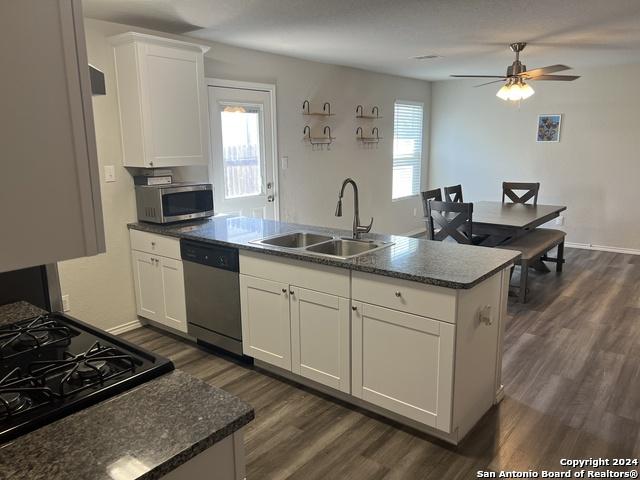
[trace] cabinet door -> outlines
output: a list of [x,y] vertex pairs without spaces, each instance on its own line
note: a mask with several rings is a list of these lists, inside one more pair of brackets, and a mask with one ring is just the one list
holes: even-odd
[[186,333],[187,331],[185,291],[182,261],[161,257],[159,264],[160,269],[162,284],[163,305],[162,314],[158,321],[168,326]]
[[240,274],[241,305],[243,348],[244,354],[287,370],[291,371],[291,332],[290,325],[288,284],[261,279]]
[[137,315],[156,321],[161,321],[163,314],[163,292],[162,279],[158,258],[144,252],[132,251],[133,268],[137,311]]
[[452,394],[455,327],[450,324],[411,314],[363,303],[355,302],[352,318],[353,384],[353,395],[371,403],[448,433],[451,429]]
[[2,247],[0,251],[0,272],[6,271],[104,252],[104,235],[101,206],[99,172],[96,150],[88,66],[80,0],[60,0],[54,1],[22,0],[1,3],[0,56],[2,63],[2,117],[0,121],[0,144],[2,148],[2,187],[0,191],[0,204],[2,211]]
[[190,49],[140,42],[139,44],[142,106],[146,155],[149,165],[156,167],[194,165],[206,165],[208,161],[207,149],[208,127],[207,105],[204,90],[203,55],[201,50]]
[[290,292],[292,357],[292,371],[304,377],[350,394],[350,376],[349,299],[292,286]]

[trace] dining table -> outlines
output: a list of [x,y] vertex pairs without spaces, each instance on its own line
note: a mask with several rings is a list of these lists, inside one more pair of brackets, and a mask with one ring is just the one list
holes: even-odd
[[567,206],[538,204],[505,203],[494,201],[481,201],[473,203],[473,234],[486,237],[478,244],[484,246],[497,247],[519,237],[559,216],[562,211],[566,210]]

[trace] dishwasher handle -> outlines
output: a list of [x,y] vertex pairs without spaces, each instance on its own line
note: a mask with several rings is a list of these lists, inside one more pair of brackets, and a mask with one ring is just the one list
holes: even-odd
[[233,272],[239,272],[239,261],[238,250],[235,248],[227,247],[189,240],[181,239],[180,242],[181,258],[186,261]]

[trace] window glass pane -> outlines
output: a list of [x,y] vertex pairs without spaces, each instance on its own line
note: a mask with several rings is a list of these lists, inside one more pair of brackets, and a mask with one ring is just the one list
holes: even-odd
[[261,139],[262,111],[261,106],[249,106],[243,105],[221,104],[221,118],[222,142],[225,188],[225,199],[259,195],[263,194],[263,170],[261,149]]
[[392,198],[395,199],[418,194],[420,190],[422,157],[423,109],[422,104],[399,101],[395,103],[394,114],[393,172]]

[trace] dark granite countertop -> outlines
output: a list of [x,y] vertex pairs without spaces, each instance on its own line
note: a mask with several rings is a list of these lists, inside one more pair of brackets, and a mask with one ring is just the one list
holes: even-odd
[[129,228],[163,235],[195,240],[268,254],[366,272],[455,289],[466,289],[474,286],[512,263],[520,255],[516,252],[499,249],[425,240],[402,236],[367,234],[363,238],[391,241],[395,245],[351,259],[344,260],[316,255],[303,251],[250,243],[261,238],[294,231],[325,233],[338,236],[351,236],[348,231],[244,217],[222,217],[171,225],[159,225],[141,222],[129,224]]
[[[249,423],[255,416],[251,406],[228,393],[179,370],[175,371],[21,436],[15,440],[0,446],[0,479],[25,480],[82,479],[111,480],[115,478],[140,479],[158,479]],[[46,312],[25,302],[0,306],[0,324],[18,321]]]
[[13,303],[4,305],[0,305],[0,325],[2,325],[19,321],[34,317],[48,312],[31,304],[23,301]]
[[[90,479],[95,480],[121,478],[146,480],[159,478],[181,465],[250,422],[255,417],[252,407],[237,398],[186,373],[177,370],[127,392],[45,426],[0,447],[0,477],[15,480]],[[119,468],[121,476],[114,476]]]

